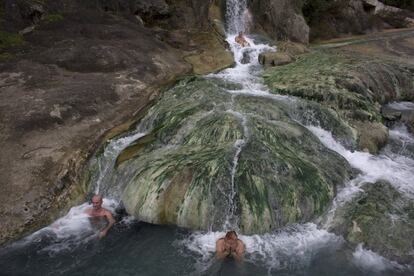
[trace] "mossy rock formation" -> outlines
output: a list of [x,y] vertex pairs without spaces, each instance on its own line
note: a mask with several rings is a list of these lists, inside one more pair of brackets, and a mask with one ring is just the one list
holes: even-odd
[[123,194],[122,199],[128,213],[143,221],[160,224],[174,224],[195,229],[221,229],[227,221],[245,233],[262,233],[291,223],[308,221],[323,213],[336,193],[336,186],[342,184],[349,176],[350,168],[344,159],[334,152],[326,148],[304,127],[289,117],[289,107],[284,101],[248,95],[234,95],[224,89],[236,85],[212,78],[187,78],[163,94],[162,99],[152,108],[141,122],[141,127],[147,128],[148,134],[133,143],[119,155],[114,183],[122,183]]
[[[360,149],[366,149],[373,153],[377,153],[386,143],[388,138],[388,131],[382,124],[382,118],[380,112],[380,105],[391,101],[406,100],[414,99],[414,85],[413,80],[414,65],[408,57],[414,57],[414,51],[402,45],[413,36],[413,30],[394,34],[385,35],[381,38],[373,37],[365,41],[357,40],[351,40],[329,45],[322,45],[311,53],[298,56],[296,62],[280,67],[267,69],[264,74],[265,81],[273,93],[296,96],[306,100],[315,102],[333,110],[344,120],[355,129]],[[391,51],[392,47],[401,51]]]
[[374,183],[369,183],[364,186],[362,193],[336,211],[335,217],[330,229],[339,234],[344,235],[345,239],[354,244],[362,243],[368,248],[386,257],[399,262],[413,264],[414,240],[414,200],[405,197],[387,182],[381,181]]

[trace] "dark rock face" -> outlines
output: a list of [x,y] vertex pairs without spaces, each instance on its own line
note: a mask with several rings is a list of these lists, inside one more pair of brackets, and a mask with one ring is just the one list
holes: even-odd
[[[307,22],[310,27],[310,40],[325,39],[336,37],[343,35],[356,34],[364,34],[379,30],[386,28],[392,28],[411,27],[414,18],[414,15],[408,10],[411,6],[400,3],[401,9],[387,5],[392,5],[400,1],[390,1],[364,0],[352,0],[338,1],[318,0],[316,1],[304,1],[304,5],[303,12]],[[385,2],[385,6],[382,2]]]
[[[215,43],[209,44],[216,56],[226,52],[224,47],[209,29],[207,4],[201,1],[179,1],[172,3],[161,1],[117,1],[113,0],[89,1],[78,0],[34,1],[27,0],[13,1],[6,0],[0,30],[11,32],[26,30],[24,35],[17,36],[20,40],[10,35],[12,48],[2,48],[0,71],[0,143],[2,150],[0,158],[0,213],[2,220],[0,231],[0,243],[13,239],[26,232],[42,226],[57,216],[59,212],[84,198],[87,183],[81,177],[86,161],[99,144],[103,136],[113,127],[119,125],[113,132],[126,130],[134,117],[158,96],[159,87],[173,80],[177,76],[197,70],[197,63],[193,67],[182,58],[190,54],[197,56],[200,52],[206,56],[211,49],[200,47],[199,41],[193,38],[193,34],[201,32]],[[222,62],[213,65],[206,63],[212,71],[225,67]],[[173,32],[169,32],[170,28],[175,28]]]
[[333,38],[353,34],[365,34],[386,28],[397,28],[414,26],[414,15],[412,11],[412,5],[403,3],[395,3],[401,1],[385,1],[386,6],[382,2],[375,0],[349,0],[341,1],[319,0],[290,1],[282,0],[271,1],[267,0],[261,0],[257,1],[249,1],[248,6],[252,13],[254,18],[254,31],[259,32],[263,31],[275,40],[289,40],[297,42],[306,43],[316,40]]
[[290,40],[303,43],[308,43],[309,39],[309,28],[304,19],[301,12],[302,6],[301,1],[280,0],[276,1],[262,0],[257,1],[249,1],[249,6],[254,16],[255,30],[262,30],[274,39],[281,40]]
[[305,1],[304,12],[305,17],[311,29],[310,34],[310,40],[321,39],[325,39],[339,36],[342,34],[363,34],[372,30],[383,28],[383,23],[371,13],[370,9],[365,6],[364,5],[362,0],[330,1],[321,0],[319,1]]

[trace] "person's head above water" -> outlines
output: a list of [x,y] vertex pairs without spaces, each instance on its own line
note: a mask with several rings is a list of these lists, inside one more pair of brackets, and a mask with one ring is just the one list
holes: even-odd
[[228,231],[225,236],[225,239],[236,240],[238,239],[237,233],[233,230],[229,231]]
[[224,237],[221,238],[216,241],[216,257],[220,259],[222,259],[228,257],[232,257],[239,261],[242,260],[243,255],[245,250],[245,246],[243,242],[239,239],[238,238],[237,233],[233,230],[231,230],[226,233]]
[[92,198],[92,205],[93,209],[97,210],[101,209],[103,201],[102,196],[97,194],[95,194]]

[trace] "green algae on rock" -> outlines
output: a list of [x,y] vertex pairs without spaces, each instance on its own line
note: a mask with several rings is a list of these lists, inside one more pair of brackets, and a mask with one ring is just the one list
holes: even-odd
[[345,239],[354,244],[362,243],[368,248],[390,259],[404,263],[413,263],[412,253],[414,249],[414,204],[413,200],[405,197],[386,181],[380,181],[376,183],[367,183],[363,188],[364,191],[348,203],[336,210],[336,214],[330,227],[334,232],[344,235]]
[[[379,59],[348,51],[333,49],[320,50],[307,54],[299,56],[296,62],[281,67],[267,69],[263,75],[266,83],[273,93],[296,96],[322,105],[334,111],[343,120],[355,130],[360,149],[365,149],[376,154],[385,144],[388,138],[388,130],[381,123],[380,104],[395,100],[413,99],[414,84],[409,80],[413,77],[410,71],[411,65],[398,63],[388,58]],[[375,129],[375,133],[370,131],[364,131],[368,129]]]
[[119,154],[116,172],[124,182],[119,187],[123,189],[122,200],[128,213],[143,221],[160,224],[173,224],[194,229],[221,229],[227,221],[232,221],[243,233],[261,233],[293,223],[311,220],[325,211],[336,192],[336,186],[341,184],[349,177],[350,167],[342,157],[325,147],[304,127],[289,117],[289,105],[282,101],[250,95],[238,95],[227,92],[224,88],[238,86],[212,78],[193,78],[181,80],[175,87],[164,92],[162,99],[150,109],[140,123],[149,131]]

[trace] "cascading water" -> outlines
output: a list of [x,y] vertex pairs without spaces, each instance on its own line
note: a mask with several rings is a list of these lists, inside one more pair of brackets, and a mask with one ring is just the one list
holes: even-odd
[[245,32],[246,30],[246,20],[247,4],[247,0],[230,0],[226,1],[226,27],[228,33],[231,34],[236,34],[240,32]]
[[[68,259],[66,254],[82,256],[73,262],[63,261],[54,265],[55,269],[51,274],[97,273],[104,275],[115,275],[121,270],[128,274],[181,274],[209,275],[214,274],[224,274],[261,275],[265,274],[314,275],[363,275],[389,271],[403,275],[409,275],[407,268],[403,267],[359,246],[351,253],[344,244],[343,238],[327,231],[330,215],[322,230],[312,223],[292,225],[264,235],[238,236],[246,245],[246,263],[239,267],[223,266],[214,259],[215,241],[229,229],[239,230],[239,208],[237,174],[239,169],[239,160],[251,139],[251,114],[238,109],[235,103],[235,97],[247,95],[289,105],[293,109],[297,107],[296,98],[270,94],[260,79],[261,68],[257,60],[258,54],[264,51],[275,51],[276,49],[267,45],[257,43],[247,35],[250,47],[242,47],[234,42],[235,34],[246,29],[243,13],[247,10],[247,1],[228,0],[226,6],[227,40],[234,55],[236,66],[205,77],[213,80],[218,79],[240,84],[238,88],[229,89],[225,92],[231,95],[230,105],[224,108],[224,112],[236,118],[241,125],[242,137],[234,140],[231,164],[229,171],[230,185],[221,187],[220,183],[216,183],[226,202],[222,230],[214,232],[196,231],[191,232],[181,229],[143,225],[132,222],[128,222],[116,228],[101,244],[95,244],[96,234],[87,222],[83,211],[90,205],[84,204],[72,208],[69,214],[42,230],[11,246],[14,251],[21,249],[46,267],[50,264],[48,260],[50,256],[57,256]],[[387,147],[378,157],[362,152],[351,152],[335,140],[329,132],[317,126],[303,124],[328,148],[340,154],[354,167],[361,171],[358,177],[347,183],[339,190],[330,210],[331,215],[335,214],[336,207],[348,201],[359,192],[362,184],[367,181],[374,182],[383,177],[407,196],[414,195],[414,188],[410,181],[414,172],[414,160],[409,148],[414,145],[414,137],[403,128],[396,128],[390,131],[390,136],[396,143],[395,148]],[[151,132],[156,111],[151,109],[135,130],[112,139],[106,146],[102,154],[90,161],[94,172],[91,177],[91,191],[105,195],[104,206],[114,211],[121,198],[124,182],[137,176],[132,169],[125,170],[123,174],[117,174],[117,161],[121,153],[135,142]],[[196,123],[211,115],[211,110],[197,115],[195,121],[188,122],[182,131],[187,132],[195,127]],[[165,147],[172,148],[182,140],[184,133],[178,133],[172,142]],[[317,123],[317,118],[302,118],[302,122]],[[296,116],[309,116],[309,113],[300,114],[295,110]],[[20,269],[17,261],[14,270]],[[9,254],[7,250],[0,257]],[[163,267],[159,266],[161,260]],[[14,258],[13,252],[10,259]],[[102,256],[106,256],[102,262]]]

